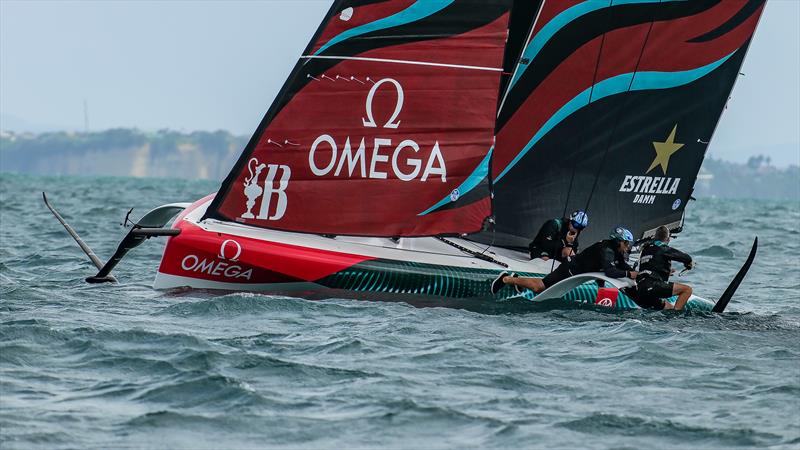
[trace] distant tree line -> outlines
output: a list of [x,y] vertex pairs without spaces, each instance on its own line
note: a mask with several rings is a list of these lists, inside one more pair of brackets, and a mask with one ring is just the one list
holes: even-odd
[[701,169],[701,174],[695,186],[695,196],[702,197],[737,198],[750,198],[763,199],[772,198],[800,200],[800,167],[793,165],[783,169],[779,169],[770,165],[771,157],[763,155],[752,156],[745,164],[735,163],[713,158],[706,158]]
[[37,134],[23,134],[3,133],[0,137],[0,170],[7,172],[60,175],[107,175],[198,178],[219,179],[225,176],[247,143],[247,138],[232,135],[225,131],[183,133],[166,129],[155,132],[145,132],[135,129],[116,128],[100,132],[83,133],[61,132]]
[[[0,135],[0,171],[46,175],[102,175],[123,176],[200,178],[220,180],[225,177],[247,144],[248,137],[235,136],[225,131],[183,133],[166,129],[155,132],[145,132],[135,129],[118,128],[104,131],[87,133],[59,132],[39,134],[16,134],[4,132]],[[712,158],[705,159],[694,195],[700,197],[757,198],[771,198],[800,199],[800,166],[779,169],[772,166],[768,155],[755,155],[743,165]]]

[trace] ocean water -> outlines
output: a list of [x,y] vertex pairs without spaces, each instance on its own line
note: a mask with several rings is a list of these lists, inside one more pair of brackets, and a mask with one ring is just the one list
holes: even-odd
[[639,311],[612,313],[585,307],[474,307],[467,310],[335,299],[319,301],[248,294],[217,295],[200,291],[156,292],[150,287],[164,243],[153,240],[132,252],[115,272],[121,284],[93,286],[82,281],[94,268],[42,204],[40,191],[47,191],[52,202],[103,259],[108,257],[125,231],[119,226],[128,208],[134,207],[134,218],[160,203],[195,200],[218,187],[210,182],[115,178],[50,178],[0,174],[0,448],[356,448],[369,447],[412,448],[669,448],[800,447],[800,205],[793,202],[702,199],[689,205],[686,229],[674,245],[696,256],[698,269],[683,277],[702,297],[718,297],[744,260],[755,235],[760,236],[760,254],[725,315]]

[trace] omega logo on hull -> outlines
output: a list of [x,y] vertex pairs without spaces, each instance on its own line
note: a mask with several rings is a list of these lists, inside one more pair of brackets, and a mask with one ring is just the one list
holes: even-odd
[[[239,257],[242,252],[242,247],[237,241],[230,239],[224,241],[221,245],[220,250],[218,257],[220,259],[225,260],[227,259],[233,262],[237,262]],[[226,249],[228,246],[230,243],[232,248],[236,248],[233,257],[229,258],[226,257]]]
[[[184,271],[202,273],[213,276],[219,276],[231,279],[238,279],[243,278],[249,281],[252,277],[253,268],[245,270],[242,266],[230,263],[236,263],[241,255],[242,251],[242,246],[236,241],[231,238],[222,242],[218,255],[216,259],[201,258],[192,254],[185,256],[181,262],[181,267]],[[233,255],[229,259],[228,255]]]

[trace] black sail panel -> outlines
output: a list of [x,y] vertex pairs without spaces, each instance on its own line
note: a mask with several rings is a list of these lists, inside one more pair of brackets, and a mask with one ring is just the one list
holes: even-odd
[[504,73],[500,88],[501,95],[500,102],[506,97],[501,93],[505,93],[512,78],[513,73],[520,61],[522,52],[528,44],[537,14],[540,10],[545,0],[514,0],[509,21],[509,32],[507,41],[503,67]]
[[[582,239],[585,243],[603,238],[612,226],[623,225],[631,228],[637,238],[644,237],[660,225],[678,227],[707,148],[736,79],[765,2],[733,1],[664,2],[643,0],[636,2],[596,2],[579,10],[561,4],[558,11],[547,11],[553,4],[546,1],[542,14],[549,23],[537,24],[531,43],[539,47],[535,54],[550,59],[546,64],[534,59],[514,81],[510,101],[505,104],[492,163],[496,234],[484,237],[506,246],[525,246],[543,221],[574,209],[586,208],[591,222]],[[584,42],[559,42],[559,38],[572,38],[588,29],[603,30],[584,35]],[[575,67],[593,68],[592,78],[572,76]],[[563,54],[561,63],[552,63],[553,56]],[[582,23],[583,27],[570,29],[576,23]]]

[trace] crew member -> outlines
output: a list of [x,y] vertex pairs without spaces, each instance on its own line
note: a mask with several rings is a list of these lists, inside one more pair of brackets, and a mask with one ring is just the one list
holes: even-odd
[[566,261],[578,252],[578,236],[582,230],[586,228],[588,224],[588,216],[584,210],[575,210],[568,218],[552,219],[547,221],[542,225],[533,241],[529,245],[529,250],[531,259],[540,258],[546,261],[552,258],[560,262]]
[[[666,226],[660,226],[656,230],[653,242],[643,248],[639,263],[639,273],[636,278],[637,288],[629,290],[633,293],[632,297],[640,307],[660,310],[665,309],[682,310],[692,294],[692,288],[685,284],[669,282],[669,277],[674,271],[671,266],[671,261],[682,262],[687,269],[693,268],[693,261],[691,256],[669,246],[670,232]],[[676,295],[679,297],[673,306],[670,302],[663,300]]]
[[520,277],[506,272],[501,273],[492,283],[491,290],[494,295],[506,284],[513,285],[517,288],[526,288],[538,293],[571,276],[591,272],[603,272],[607,277],[636,279],[638,274],[627,262],[629,253],[634,240],[632,232],[623,227],[616,227],[610,234],[609,239],[598,242],[587,248],[569,261],[561,264],[552,272],[543,278]]

